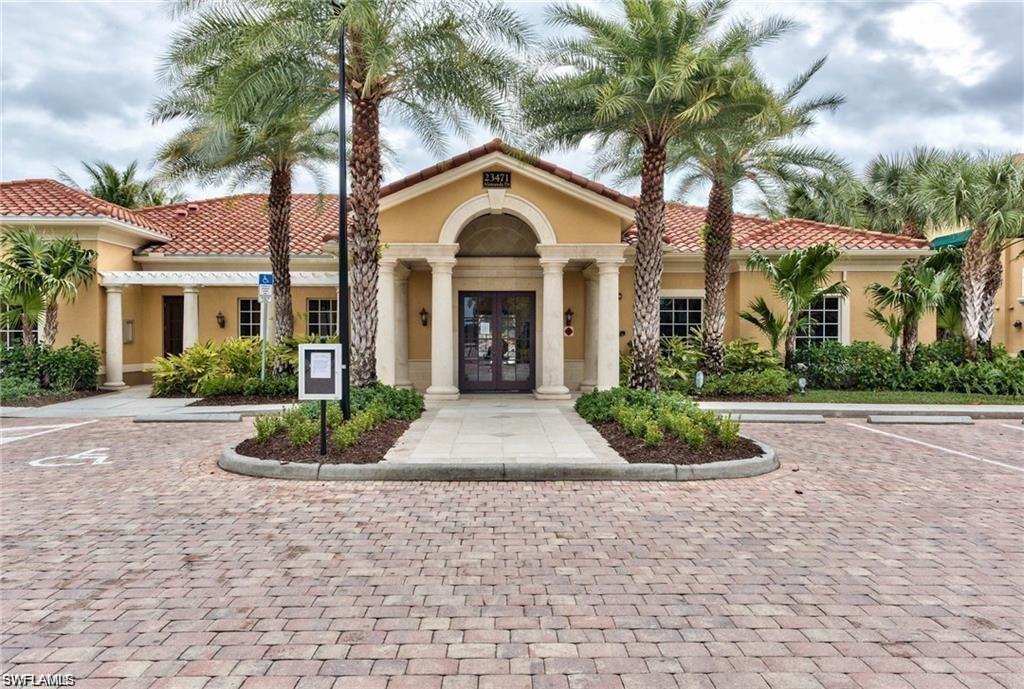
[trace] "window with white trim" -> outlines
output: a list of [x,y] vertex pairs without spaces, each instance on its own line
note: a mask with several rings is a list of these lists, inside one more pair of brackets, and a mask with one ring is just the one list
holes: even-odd
[[[20,344],[23,340],[23,332],[19,322],[12,327],[0,327],[0,342],[3,346],[10,347],[16,344]],[[33,326],[34,341],[38,342],[39,338],[39,329],[38,324]]]
[[687,337],[695,329],[701,327],[703,315],[703,298],[698,296],[678,297],[663,297],[659,301],[659,308],[660,336],[665,337]]
[[834,295],[824,295],[811,304],[804,313],[814,321],[806,328],[801,328],[797,334],[797,345],[801,346],[830,341],[841,341],[842,296]]
[[337,334],[337,312],[338,304],[336,299],[323,299],[309,298],[307,302],[307,334],[311,336],[324,336],[329,337]]
[[260,336],[261,305],[258,299],[242,298],[238,300],[238,336],[241,338],[255,338]]

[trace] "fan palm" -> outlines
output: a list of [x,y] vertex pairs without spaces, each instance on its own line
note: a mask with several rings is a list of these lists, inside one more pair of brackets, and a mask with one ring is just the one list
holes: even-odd
[[[89,179],[88,183],[84,188],[90,195],[127,208],[137,208],[179,202],[183,196],[162,186],[154,179],[145,180],[138,177],[138,161],[132,161],[122,171],[109,162],[101,161],[89,163],[83,161],[82,165]],[[58,176],[62,182],[79,189],[83,188],[70,175],[58,169]]]
[[756,116],[725,123],[723,127],[708,129],[695,136],[677,140],[670,153],[670,169],[686,170],[679,192],[683,196],[698,182],[708,182],[710,189],[704,225],[705,294],[704,325],[707,335],[705,342],[705,360],[710,371],[721,372],[724,361],[724,335],[726,316],[726,294],[730,270],[730,254],[733,242],[733,214],[735,189],[745,182],[751,182],[765,197],[776,195],[785,184],[807,179],[811,174],[842,174],[846,172],[845,163],[833,154],[811,147],[795,145],[788,142],[813,127],[817,113],[837,108],[844,101],[839,95],[828,95],[801,102],[797,101],[803,88],[825,63],[822,58],[759,109]]
[[[918,343],[919,325],[920,319],[929,312],[935,310],[943,304],[946,298],[947,287],[951,279],[951,273],[944,270],[937,270],[923,261],[907,262],[898,270],[891,285],[874,282],[868,285],[867,292],[873,300],[875,307],[872,311],[876,312],[880,309],[890,309],[894,311],[900,325],[901,343],[900,352],[902,365],[908,366],[912,363]],[[874,317],[869,311],[869,317],[875,321]]]
[[785,210],[781,215],[855,228],[868,229],[871,225],[873,204],[868,189],[862,181],[852,174],[825,174],[787,185],[786,191]]
[[535,133],[533,144],[538,147],[573,147],[594,135],[599,150],[615,151],[607,166],[633,169],[640,178],[641,193],[635,213],[637,234],[633,325],[631,387],[648,389],[658,388],[657,364],[659,339],[658,293],[662,274],[661,252],[665,210],[664,181],[668,149],[673,141],[688,137],[722,119],[753,114],[766,96],[749,60],[749,50],[781,35],[791,24],[776,17],[757,24],[738,22],[719,34],[715,31],[730,3],[726,0],[706,0],[697,4],[680,0],[620,0],[618,17],[608,17],[582,5],[557,5],[547,11],[551,24],[581,31],[582,37],[551,40],[539,75],[528,84],[523,101],[526,122]]
[[74,237],[45,238],[31,228],[7,228],[0,239],[0,289],[3,295],[4,312],[3,317],[6,327],[11,327],[17,322],[22,327],[24,344],[33,344],[35,324],[44,319],[42,342],[52,346],[56,339],[58,324],[58,305],[60,301],[71,303],[76,299],[79,289],[95,277],[96,251],[83,248]]
[[964,248],[960,273],[960,316],[966,356],[972,360],[977,358],[979,342],[990,342],[994,320],[996,294],[1003,281],[1002,253],[1012,243],[1024,237],[1024,161],[1008,156],[982,154],[975,156],[954,156],[939,163],[930,175],[925,177],[918,192],[922,203],[933,208],[938,222],[973,229]]
[[752,324],[766,336],[769,342],[770,349],[778,356],[780,346],[786,334],[786,317],[781,317],[771,310],[764,298],[759,296],[749,304],[749,311],[742,311],[738,314],[740,318]]
[[762,272],[767,278],[772,289],[787,304],[787,312],[785,332],[785,366],[791,369],[795,362],[796,343],[798,332],[812,323],[805,313],[814,302],[827,295],[848,296],[848,287],[842,281],[831,282],[832,267],[841,254],[840,250],[829,244],[820,244],[801,249],[791,250],[774,259],[756,250],[747,260],[748,268]]
[[904,321],[902,316],[897,312],[890,310],[884,312],[880,309],[876,307],[870,307],[866,313],[869,320],[883,330],[883,331],[890,339],[890,352],[897,353],[900,349],[900,342],[902,337],[904,326]]
[[[282,107],[301,98],[327,106],[337,101],[338,36],[343,26],[347,40],[345,96],[352,108],[351,204],[349,231],[351,236],[352,380],[357,385],[373,383],[376,376],[377,293],[379,241],[379,192],[382,176],[380,118],[389,111],[414,129],[432,151],[442,151],[446,144],[446,129],[466,135],[471,120],[481,121],[500,133],[511,116],[507,103],[522,73],[517,57],[528,43],[529,30],[511,8],[496,2],[388,0],[361,0],[344,3],[307,0],[253,0],[234,2],[195,0],[180,5],[194,16],[170,53],[171,71],[197,75],[200,80],[228,69],[222,92],[229,118],[239,120],[270,96]],[[235,60],[234,53],[244,50],[245,60]]]

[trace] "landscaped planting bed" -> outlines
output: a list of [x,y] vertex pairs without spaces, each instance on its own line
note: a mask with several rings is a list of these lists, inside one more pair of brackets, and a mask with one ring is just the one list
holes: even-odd
[[257,417],[255,421],[256,436],[241,442],[235,451],[246,456],[283,462],[331,464],[367,464],[380,462],[409,426],[423,412],[423,397],[414,391],[379,385],[355,389],[352,393],[352,416],[346,423],[336,402],[327,402],[328,453],[321,456],[319,443],[320,419],[320,402],[309,402],[280,413]]
[[26,346],[19,344],[8,346],[0,345],[0,402],[6,406],[38,407],[100,394],[97,388],[100,353],[99,347],[75,337],[70,345],[56,348],[41,344]]
[[731,418],[721,417],[710,411],[702,410],[689,399],[679,393],[665,392],[657,393],[620,388],[608,391],[587,393],[577,400],[576,409],[585,420],[592,424],[618,453],[630,463],[648,463],[690,465],[758,457],[763,451],[758,444],[739,435],[739,423]]

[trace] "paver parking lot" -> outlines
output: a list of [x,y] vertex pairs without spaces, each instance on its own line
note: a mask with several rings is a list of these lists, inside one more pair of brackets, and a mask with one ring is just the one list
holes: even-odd
[[[79,687],[285,687],[655,689],[659,687],[770,689],[811,687],[1010,688],[1024,686],[1022,509],[1024,434],[1010,422],[985,421],[966,427],[885,426],[885,432],[934,444],[938,449],[864,430],[852,419],[812,426],[746,425],[744,432],[777,447],[782,469],[754,479],[690,483],[315,483],[260,480],[225,474],[214,465],[221,447],[250,433],[251,423],[142,426],[125,419],[104,419],[3,444],[1,633],[4,674],[74,675]],[[29,434],[14,428],[41,424],[40,420],[3,420],[9,436]]]

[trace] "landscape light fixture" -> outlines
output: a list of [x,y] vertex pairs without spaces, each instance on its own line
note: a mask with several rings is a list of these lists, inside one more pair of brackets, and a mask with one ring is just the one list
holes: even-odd
[[805,394],[806,390],[807,382],[806,378],[800,377],[797,382],[799,387],[799,391],[801,395]]
[[701,370],[697,370],[695,377],[695,387],[699,393],[702,388],[705,381],[705,373]]

